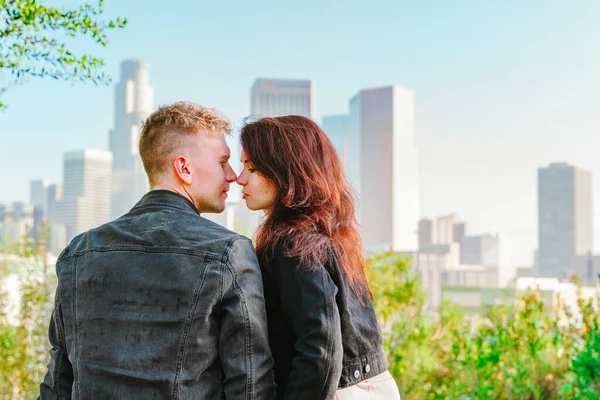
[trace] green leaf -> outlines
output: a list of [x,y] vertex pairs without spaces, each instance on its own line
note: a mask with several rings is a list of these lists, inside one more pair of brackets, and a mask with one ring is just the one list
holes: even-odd
[[[24,82],[24,78],[31,76],[45,78],[53,78],[73,82],[78,81],[108,84],[109,79],[102,79],[104,62],[92,55],[75,55],[69,48],[69,38],[89,38],[91,42],[103,47],[108,46],[107,29],[122,29],[127,21],[120,17],[106,21],[102,20],[103,8],[103,1],[99,1],[96,6],[85,3],[81,6],[63,11],[45,4],[41,4],[36,0],[0,0],[0,15],[6,16],[5,29],[0,31],[0,41],[11,43],[6,54],[0,47],[0,68],[6,69],[11,77],[8,83],[9,88]],[[84,64],[81,69],[70,69],[79,58]],[[0,109],[6,109],[6,104],[0,103]]]

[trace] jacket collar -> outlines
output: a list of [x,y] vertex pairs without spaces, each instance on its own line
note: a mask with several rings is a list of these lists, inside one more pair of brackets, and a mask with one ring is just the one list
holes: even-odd
[[143,196],[141,200],[136,204],[134,208],[152,204],[159,205],[165,205],[185,210],[192,209],[197,215],[199,212],[190,200],[183,196],[175,192],[168,190],[151,190]]

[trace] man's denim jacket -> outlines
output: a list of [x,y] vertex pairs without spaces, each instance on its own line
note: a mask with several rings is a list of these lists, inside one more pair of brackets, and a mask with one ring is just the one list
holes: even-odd
[[262,280],[258,263],[251,241],[201,217],[190,201],[174,192],[158,190],[149,192],[129,213],[118,219],[76,237],[62,253],[57,262],[58,285],[49,330],[51,360],[41,388],[40,399],[272,399],[275,395],[272,355],[269,348]]

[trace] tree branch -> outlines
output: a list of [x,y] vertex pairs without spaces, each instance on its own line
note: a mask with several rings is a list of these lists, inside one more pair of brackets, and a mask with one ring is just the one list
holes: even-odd
[[[14,85],[21,84],[27,76],[46,77],[72,82],[79,81],[91,81],[95,84],[108,84],[111,80],[102,70],[105,61],[92,55],[74,55],[68,48],[68,38],[86,37],[103,47],[108,45],[107,31],[111,29],[121,29],[126,26],[127,20],[119,17],[106,21],[99,19],[103,12],[104,0],[99,0],[97,6],[86,3],[77,8],[65,11],[61,11],[54,7],[47,7],[34,0],[0,0],[0,20],[4,25],[0,31],[0,69],[7,71],[12,76],[7,85],[0,90],[0,96]],[[0,109],[6,106],[0,102]]]

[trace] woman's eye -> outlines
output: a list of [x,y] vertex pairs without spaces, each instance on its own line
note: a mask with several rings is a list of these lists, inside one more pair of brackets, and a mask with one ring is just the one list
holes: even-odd
[[253,172],[255,171],[255,168],[248,168],[248,171],[252,173]]

